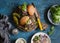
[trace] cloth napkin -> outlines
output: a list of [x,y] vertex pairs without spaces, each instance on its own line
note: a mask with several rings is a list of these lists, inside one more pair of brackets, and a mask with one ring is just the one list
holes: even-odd
[[9,31],[11,27],[11,25],[8,21],[8,16],[3,15],[0,15],[0,17],[2,16],[2,18],[0,18],[0,35],[2,39],[3,37],[4,41],[0,43],[11,43],[9,37]]

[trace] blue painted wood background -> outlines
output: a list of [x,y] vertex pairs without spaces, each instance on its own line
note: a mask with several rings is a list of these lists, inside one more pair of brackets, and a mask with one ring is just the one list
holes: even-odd
[[[0,0],[0,13],[4,15],[9,15],[7,16],[11,15],[12,12],[15,7],[22,4],[22,3],[27,2],[29,4],[31,4],[33,2],[35,5],[40,14],[41,21],[48,24],[48,28],[44,31],[43,32],[47,33],[49,30],[51,25],[48,20],[46,14],[47,16],[47,12],[49,8],[51,5],[60,4],[60,0]],[[36,30],[29,32],[27,32],[19,31],[19,34],[17,35],[10,35],[10,38],[12,42],[16,40],[18,38],[25,38],[27,41],[27,43],[30,43],[31,39],[31,38],[33,35],[34,34],[41,31],[39,29],[38,27]],[[52,43],[60,43],[60,26],[55,26],[55,29],[54,34],[50,36]],[[12,27],[13,27],[13,26],[12,25]]]

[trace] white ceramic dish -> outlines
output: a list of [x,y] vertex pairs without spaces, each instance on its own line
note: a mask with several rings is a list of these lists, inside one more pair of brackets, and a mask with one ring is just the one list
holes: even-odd
[[26,43],[27,43],[25,39],[23,38],[18,38],[15,43],[23,43],[22,41],[24,41],[24,43]]
[[34,34],[31,40],[31,43],[33,43],[33,40],[35,36],[44,35],[46,35],[48,38],[48,43],[51,43],[50,37],[45,33],[41,32],[37,32],[39,33]]
[[[50,10],[49,8],[47,15],[48,19],[50,22],[51,23],[54,25],[60,25],[60,23],[54,23],[52,19]],[[54,6],[50,6],[52,7],[59,6],[57,5],[52,5]]]

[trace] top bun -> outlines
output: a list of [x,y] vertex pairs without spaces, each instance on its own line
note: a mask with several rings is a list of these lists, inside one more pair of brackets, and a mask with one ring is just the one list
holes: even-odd
[[20,23],[21,25],[25,25],[28,20],[29,20],[29,16],[25,16],[21,18]]
[[34,15],[35,9],[33,5],[28,5],[27,10],[30,16]]

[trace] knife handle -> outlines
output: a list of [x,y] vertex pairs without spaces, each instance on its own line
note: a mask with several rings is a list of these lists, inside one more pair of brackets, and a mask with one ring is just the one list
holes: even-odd
[[42,24],[39,18],[37,18],[37,20],[40,30],[43,30],[42,25]]

